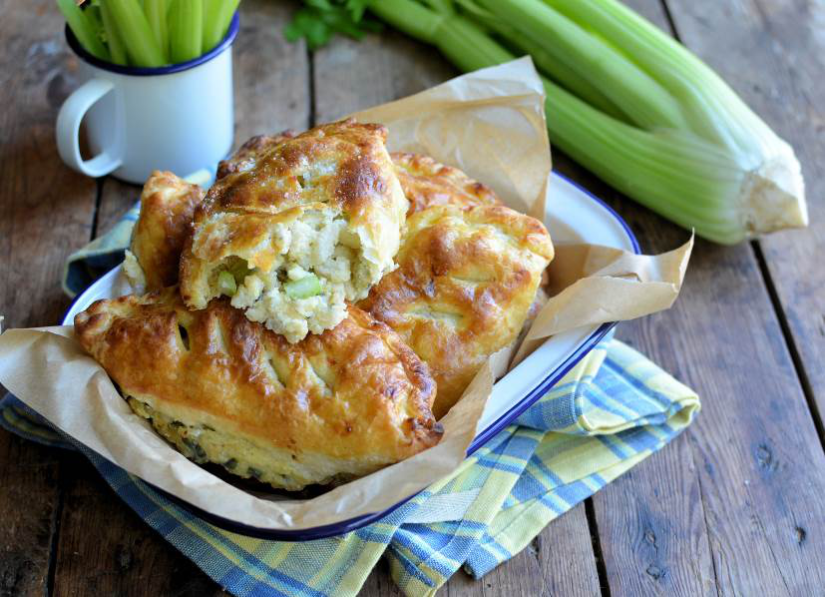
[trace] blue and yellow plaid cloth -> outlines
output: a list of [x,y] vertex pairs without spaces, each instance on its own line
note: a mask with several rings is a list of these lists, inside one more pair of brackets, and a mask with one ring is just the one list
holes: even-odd
[[[0,424],[19,435],[51,445],[82,450],[118,494],[144,520],[225,589],[237,596],[355,595],[380,557],[387,556],[394,581],[408,595],[431,595],[461,567],[477,579],[520,551],[550,522],[665,445],[688,426],[700,408],[698,396],[627,345],[608,337],[537,403],[465,462],[453,475],[432,486],[378,522],[343,536],[300,543],[279,542],[250,538],[224,531],[183,510],[135,477],[59,433],[10,395],[0,402]],[[137,213],[133,209],[113,231],[73,257],[63,286],[74,294],[121,258]]]

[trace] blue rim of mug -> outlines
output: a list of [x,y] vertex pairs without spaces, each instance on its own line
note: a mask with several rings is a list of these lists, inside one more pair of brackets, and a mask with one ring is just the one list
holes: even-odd
[[135,76],[157,76],[171,74],[185,71],[205,63],[220,54],[232,44],[239,30],[239,15],[236,10],[227,32],[221,42],[208,52],[192,60],[160,67],[136,67],[117,65],[100,59],[92,55],[82,47],[67,24],[65,31],[66,39],[71,49],[84,61],[98,68],[119,74]]

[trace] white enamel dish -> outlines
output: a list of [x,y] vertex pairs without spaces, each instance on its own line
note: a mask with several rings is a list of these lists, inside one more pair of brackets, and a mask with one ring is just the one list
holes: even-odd
[[[515,368],[497,382],[480,421],[478,433],[468,450],[468,455],[473,453],[514,420],[553,386],[593,348],[616,324],[612,323],[574,330],[550,338]],[[551,235],[555,244],[583,242],[608,246],[639,253],[637,240],[625,222],[611,208],[564,177],[553,173],[551,199],[548,203],[548,220]],[[297,530],[283,530],[252,527],[210,514],[156,488],[157,491],[184,508],[219,527],[241,534],[275,540],[305,541],[342,534],[362,527],[385,516],[405,502],[405,500],[386,510],[323,526]],[[120,270],[120,265],[102,277],[78,297],[65,316],[63,325],[71,325],[76,314],[84,310],[96,300],[116,297]]]

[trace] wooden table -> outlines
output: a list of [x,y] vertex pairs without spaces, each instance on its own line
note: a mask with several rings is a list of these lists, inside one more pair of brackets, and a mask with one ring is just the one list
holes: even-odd
[[[698,241],[682,295],[673,310],[621,326],[619,335],[701,393],[705,408],[695,424],[672,444],[546,528],[528,548],[478,582],[457,573],[443,594],[564,595],[822,595],[825,590],[825,463],[822,412],[825,408],[825,208],[822,201],[825,190],[825,28],[822,5],[813,0],[635,0],[629,3],[709,62],[798,152],[805,171],[813,226],[729,248]],[[61,21],[51,0],[0,1],[0,106],[0,309],[9,327],[55,324],[68,304],[58,285],[65,256],[109,228],[137,197],[138,190],[111,179],[94,181],[73,173],[59,161],[53,138],[56,110],[76,84],[77,63],[63,43]],[[81,456],[38,446],[0,431],[0,595],[211,595],[222,590],[149,528],[115,496]],[[436,52],[390,30],[359,43],[341,39],[312,55],[303,44],[288,45],[280,34],[295,5],[279,0],[244,0],[241,32],[235,47],[237,142],[255,133],[305,127],[427,88],[457,74]],[[626,218],[648,252],[663,252],[685,241],[687,233],[630,202],[556,152],[555,167],[607,200]],[[396,594],[385,565],[378,566],[365,585],[364,595]]]

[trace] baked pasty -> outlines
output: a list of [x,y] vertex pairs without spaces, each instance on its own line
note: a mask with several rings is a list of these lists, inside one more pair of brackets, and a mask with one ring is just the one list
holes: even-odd
[[544,270],[553,257],[553,247],[549,234],[541,222],[503,206],[481,206],[466,208],[443,204],[420,211],[407,220],[407,231],[396,259],[399,267],[384,278],[358,306],[390,326],[429,366],[437,385],[437,395],[433,409],[437,418],[443,416],[461,396],[469,383],[488,357],[517,338],[533,303]]
[[442,432],[430,409],[436,388],[426,366],[393,331],[356,307],[350,307],[347,317],[334,329],[292,345],[259,323],[251,322],[225,299],[213,300],[205,310],[188,312],[175,286],[160,292],[97,302],[75,318],[75,334],[84,348],[106,369],[138,415],[147,418],[158,432],[191,460],[217,463],[240,477],[252,477],[278,488],[297,490],[311,484],[342,482],[404,459],[438,443]]
[[437,205],[454,205],[462,207],[469,207],[479,205],[498,205],[502,204],[491,188],[470,178],[462,171],[456,168],[441,164],[429,156],[411,153],[395,152],[391,155],[399,180],[410,205],[408,216],[427,208]]
[[[195,208],[203,199],[205,192],[201,187],[186,182],[169,172],[155,172],[145,184],[140,215],[132,239],[132,254],[127,252],[124,268],[133,286],[140,289],[155,290],[178,283],[180,257],[186,238],[191,232]],[[489,187],[471,179],[458,169],[440,164],[428,156],[417,154],[396,152],[391,155],[401,186],[410,204],[408,215],[434,205],[450,204],[465,207],[476,205],[496,205],[501,203]],[[293,138],[297,135],[289,130],[276,135],[259,135],[248,140],[228,159],[219,164],[217,178],[251,170],[265,151],[287,139]],[[148,279],[143,280],[144,272]]]
[[133,232],[130,248],[124,263],[124,269],[133,287],[141,291],[157,290],[177,283],[180,255],[187,237],[190,233],[196,207],[204,199],[205,191],[198,185],[186,182],[170,172],[153,171],[142,189],[140,213]]
[[298,134],[290,130],[286,130],[278,134],[272,135],[258,135],[249,139],[233,154],[226,160],[219,162],[216,175],[216,179],[220,179],[231,174],[248,171],[255,167],[259,158],[269,149],[287,139],[294,138]]
[[[428,207],[447,204],[468,207],[478,205],[500,205],[501,201],[489,187],[470,178],[459,169],[439,163],[429,156],[404,152],[394,152],[390,154],[403,191],[410,204],[407,216]],[[220,163],[217,175],[219,179],[231,173],[247,171],[255,167],[258,159],[270,148],[288,138],[296,136],[292,131],[285,131],[277,135],[261,135],[251,138],[230,158]]]
[[408,205],[385,147],[387,128],[348,120],[317,127],[293,138],[288,138],[248,157],[255,164],[218,179],[196,212],[193,232],[182,254],[180,273],[181,292],[187,307],[203,310],[211,299],[223,295],[231,296],[232,305],[245,311],[250,320],[265,323],[268,328],[285,336],[289,342],[298,342],[310,332],[318,334],[337,325],[347,315],[345,302],[364,298],[374,284],[393,268]]

